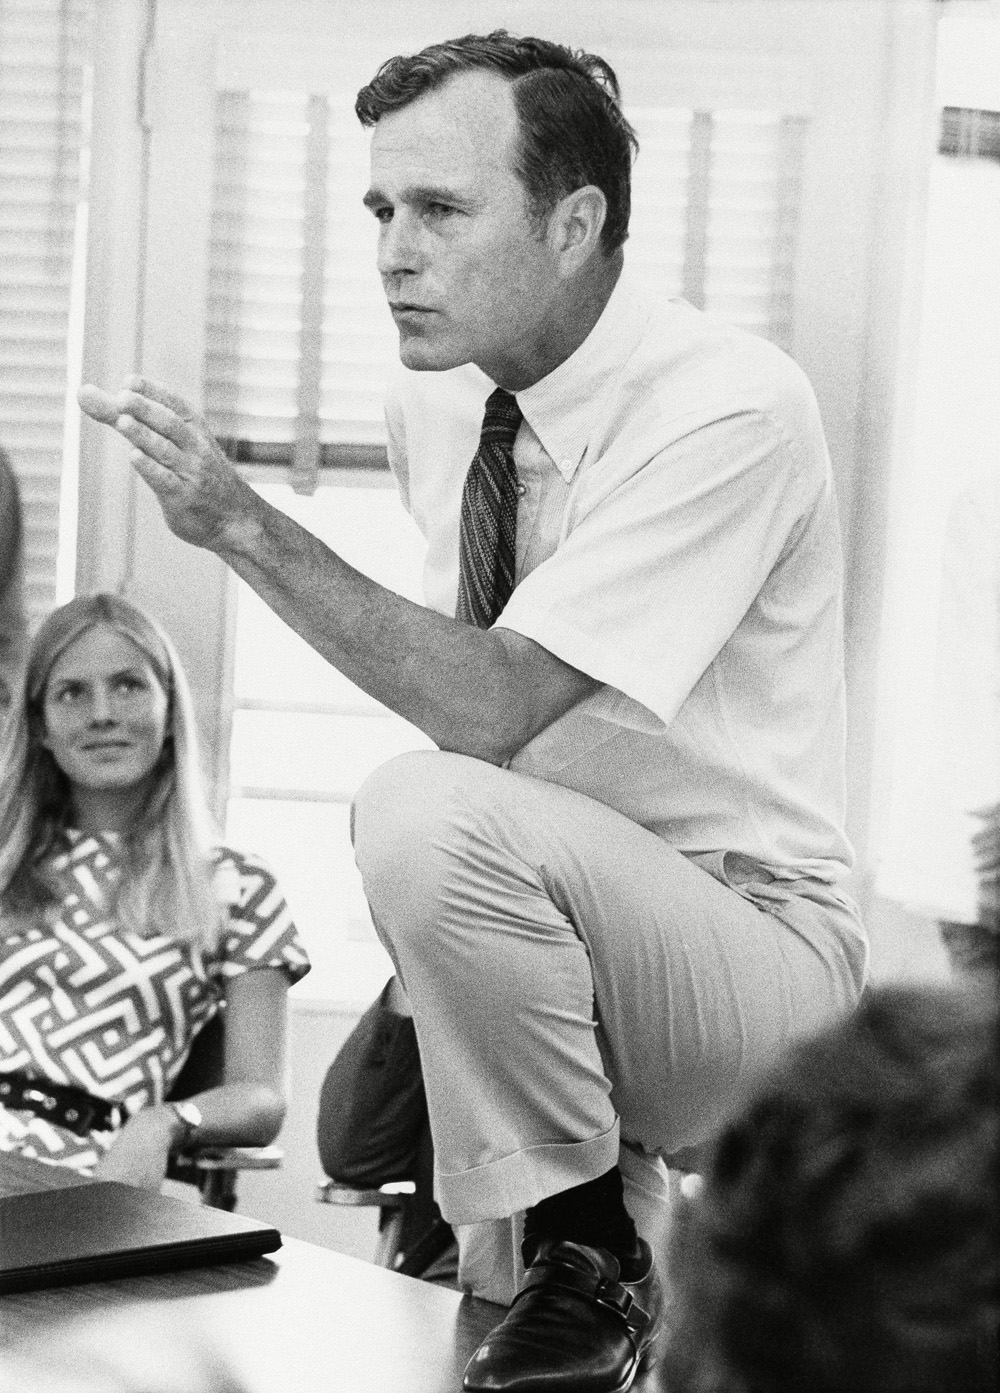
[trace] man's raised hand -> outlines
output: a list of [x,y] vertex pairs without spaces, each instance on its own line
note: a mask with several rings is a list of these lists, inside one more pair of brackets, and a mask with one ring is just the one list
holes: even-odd
[[183,541],[221,553],[233,548],[257,509],[258,497],[236,473],[202,418],[186,401],[149,379],[129,376],[121,392],[109,393],[89,384],[81,387],[77,396],[82,410],[95,421],[111,426],[132,445],[130,459],[137,472],[156,493],[168,526]]

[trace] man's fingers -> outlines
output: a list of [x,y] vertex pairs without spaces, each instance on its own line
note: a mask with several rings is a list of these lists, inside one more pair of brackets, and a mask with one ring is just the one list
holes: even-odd
[[176,476],[170,469],[162,465],[139,449],[135,448],[130,453],[130,462],[143,480],[158,494],[163,496],[177,489],[178,483]]
[[111,426],[131,445],[130,464],[157,496],[168,526],[175,535],[195,546],[212,547],[224,533],[230,493],[251,492],[229,465],[224,454],[200,415],[182,398],[144,377],[130,376],[121,391],[112,394],[89,384],[79,390],[80,408],[97,421]]
[[[129,417],[147,427],[181,451],[196,450],[200,443],[197,432],[193,425],[179,417],[173,410],[148,397],[134,391],[126,389],[119,394],[120,414],[123,419]],[[134,441],[145,449],[142,441]],[[121,431],[122,425],[116,421],[116,425]]]
[[120,434],[142,454],[173,472],[178,472],[183,462],[183,453],[164,433],[145,424],[130,413],[123,413],[116,418],[115,425]]
[[124,385],[127,390],[158,403],[172,412],[184,422],[191,423],[198,419],[198,414],[190,404],[181,397],[170,391],[163,385],[152,380],[138,375],[132,375],[125,379]]
[[90,384],[84,384],[78,391],[77,398],[83,412],[98,422],[114,426],[121,411],[118,396],[109,393]]
[[149,379],[133,375],[127,378],[123,391],[111,393],[88,383],[79,389],[78,400],[82,410],[94,420],[119,428],[119,417],[129,416],[151,428],[182,450],[196,448],[200,442],[196,426],[199,419],[192,407],[182,398]]

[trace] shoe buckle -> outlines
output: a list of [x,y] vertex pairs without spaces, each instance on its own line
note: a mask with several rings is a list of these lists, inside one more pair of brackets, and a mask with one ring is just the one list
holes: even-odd
[[625,1287],[618,1283],[602,1282],[595,1294],[595,1299],[601,1304],[620,1315],[627,1320],[634,1302],[633,1294]]

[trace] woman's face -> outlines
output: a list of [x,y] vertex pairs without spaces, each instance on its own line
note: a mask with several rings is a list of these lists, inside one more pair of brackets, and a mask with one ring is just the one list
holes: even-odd
[[69,780],[77,810],[89,795],[134,792],[149,777],[160,755],[167,729],[169,699],[148,658],[133,641],[108,626],[98,626],[83,633],[62,652],[49,673],[43,698],[44,743]]

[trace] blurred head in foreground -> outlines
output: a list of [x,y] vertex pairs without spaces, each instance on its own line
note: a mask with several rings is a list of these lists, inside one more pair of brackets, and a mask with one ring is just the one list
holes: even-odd
[[1000,1315],[1000,1061],[997,998],[987,988],[895,988],[872,991],[853,1018],[790,1050],[747,1107],[720,1135],[704,1185],[677,1234],[673,1265],[678,1292],[663,1386],[673,1393],[990,1393],[998,1386],[997,1332]]

